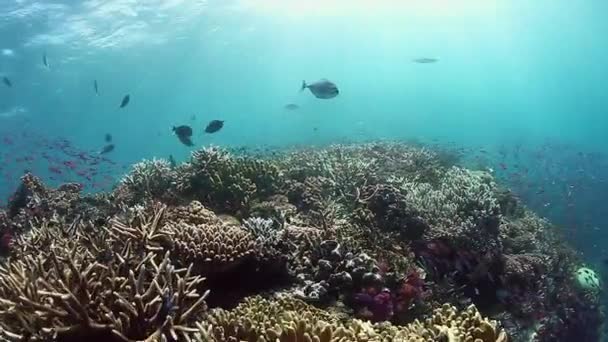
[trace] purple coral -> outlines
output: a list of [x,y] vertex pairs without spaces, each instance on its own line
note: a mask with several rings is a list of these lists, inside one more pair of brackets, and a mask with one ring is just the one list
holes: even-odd
[[384,288],[380,293],[372,294],[363,292],[355,295],[354,298],[355,303],[359,308],[358,312],[359,316],[366,318],[374,322],[385,321],[390,320],[394,314],[393,305],[393,298],[389,289]]

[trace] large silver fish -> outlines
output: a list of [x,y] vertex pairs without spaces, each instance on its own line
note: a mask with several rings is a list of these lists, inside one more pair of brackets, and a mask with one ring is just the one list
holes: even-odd
[[330,81],[326,79],[322,79],[318,81],[311,84],[306,84],[305,80],[302,83],[301,91],[308,88],[315,97],[322,99],[330,99],[335,97],[340,93],[336,85]]

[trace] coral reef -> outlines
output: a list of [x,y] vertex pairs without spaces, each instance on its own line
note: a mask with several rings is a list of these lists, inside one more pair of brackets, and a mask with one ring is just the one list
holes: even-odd
[[161,159],[147,160],[134,164],[130,173],[121,180],[114,192],[115,200],[119,202],[123,202],[131,205],[157,199],[162,199],[166,202],[175,201],[173,197],[175,193],[174,186],[176,175],[169,161]]
[[465,169],[454,164],[459,156],[399,143],[386,142],[245,155],[214,147],[195,151],[188,162],[174,166],[162,160],[138,162],[110,194],[82,195],[79,184],[67,184],[53,190],[28,173],[0,216],[0,339],[19,341],[268,341],[507,341],[540,341],[597,340],[602,319],[596,291],[584,291],[573,276],[582,265],[576,253],[566,245],[557,228],[531,212],[508,191],[500,188],[489,173]]
[[157,264],[152,254],[145,255],[135,266],[132,255],[127,251],[105,263],[98,262],[91,254],[75,245],[71,251],[63,248],[54,248],[43,256],[30,256],[12,261],[0,268],[0,335],[10,341],[81,341],[87,339],[102,341],[125,341],[144,340],[148,341],[169,340],[180,340],[195,332],[193,325],[205,308],[205,294],[197,294],[195,288],[204,279],[192,275],[191,268],[176,270],[171,264],[168,254]]
[[446,305],[436,310],[431,317],[423,321],[416,321],[404,327],[398,327],[387,324],[371,324],[357,319],[342,321],[338,316],[314,308],[300,301],[289,298],[282,298],[275,300],[269,300],[258,297],[246,298],[238,307],[231,311],[213,310],[199,326],[203,341],[228,341],[232,340],[247,341],[292,341],[296,342],[311,341],[420,341],[456,341],[507,342],[506,333],[498,328],[497,323],[481,317],[473,305],[462,312],[458,312],[454,307]]
[[268,161],[245,157],[238,157],[218,148],[205,148],[194,152],[190,161],[179,167],[176,182],[177,189],[183,194],[189,198],[200,201],[205,205],[221,212],[243,215],[255,199],[274,194],[280,180],[278,167]]

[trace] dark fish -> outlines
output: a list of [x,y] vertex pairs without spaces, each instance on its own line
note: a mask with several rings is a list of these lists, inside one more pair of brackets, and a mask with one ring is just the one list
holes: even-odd
[[5,77],[3,77],[3,83],[8,87],[12,87],[12,83],[9,78]]
[[301,91],[308,88],[314,96],[320,99],[330,99],[335,97],[340,93],[336,85],[330,81],[325,79],[322,79],[314,83],[307,85],[305,81],[302,82]]
[[299,109],[299,106],[296,104],[288,104],[284,106],[285,109],[290,110],[295,110]]
[[124,96],[120,105],[120,108],[124,108],[125,107],[129,104],[130,100],[130,94],[129,96],[128,94]]
[[105,142],[110,143],[112,140],[112,135],[108,133],[106,133],[104,138],[105,140]]
[[181,125],[183,126],[173,127],[173,131],[176,135],[182,144],[186,145],[187,146],[193,146],[193,143],[191,139],[192,133],[192,129],[191,127],[186,125]]
[[49,66],[48,59],[46,53],[47,52],[43,53],[43,59],[42,57],[43,64],[45,67],[50,68]]
[[171,168],[175,168],[177,164],[176,163],[175,159],[174,159],[173,155],[170,155],[169,157],[169,161]]
[[225,121],[217,120],[211,120],[205,129],[205,132],[211,134],[217,132],[223,128],[224,122]]
[[183,126],[173,127],[172,129],[175,134],[180,137],[186,137],[190,138],[192,136],[193,132],[191,127],[186,125],[181,125]]
[[178,136],[178,138],[182,144],[183,144],[190,147],[194,145],[190,137],[186,137]]
[[104,146],[102,150],[101,149],[100,154],[105,154],[110,152],[114,150],[115,146],[113,144],[109,144],[105,146]]
[[415,58],[417,59],[413,59],[413,62],[421,64],[429,64],[438,62],[439,60],[435,58]]
[[97,95],[99,95],[98,88],[98,84],[97,80],[94,80],[93,84],[95,93]]
[[196,119],[196,115],[192,115],[190,119],[191,121],[195,121]]

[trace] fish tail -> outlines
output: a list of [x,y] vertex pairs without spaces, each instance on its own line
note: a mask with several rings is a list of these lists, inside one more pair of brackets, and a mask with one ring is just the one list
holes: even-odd
[[302,82],[301,91],[302,91],[308,87],[304,79]]

